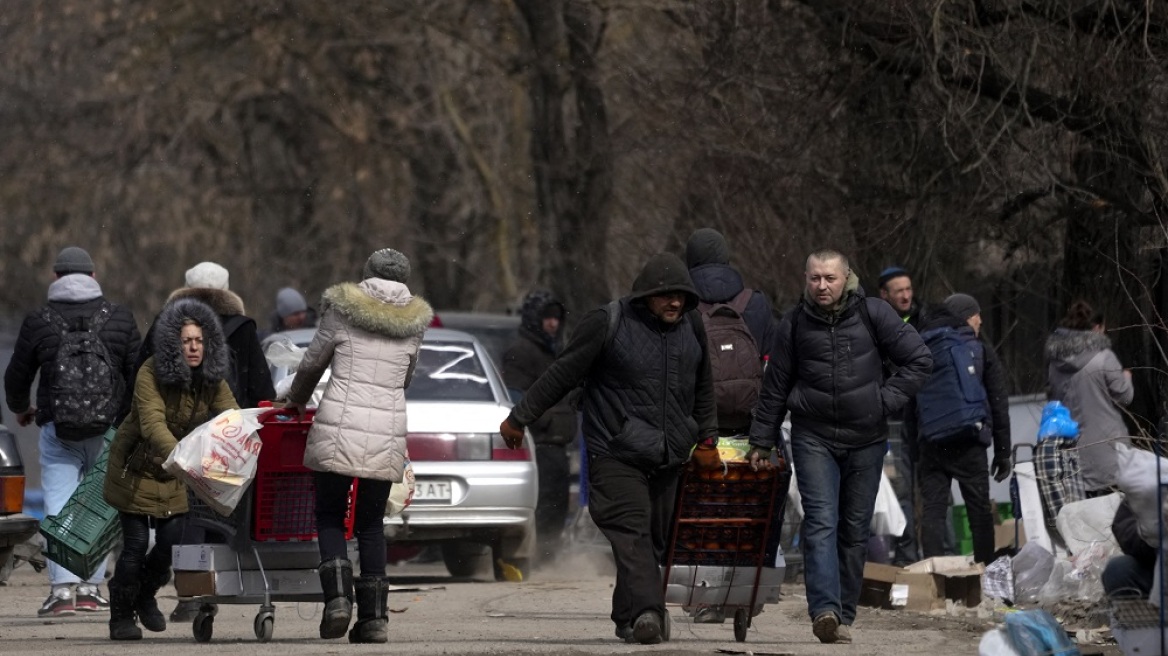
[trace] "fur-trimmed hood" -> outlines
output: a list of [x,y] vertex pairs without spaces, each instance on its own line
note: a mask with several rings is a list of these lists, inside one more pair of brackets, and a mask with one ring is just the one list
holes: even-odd
[[353,327],[394,339],[400,339],[422,335],[433,319],[433,311],[429,304],[420,297],[412,295],[406,284],[372,277],[359,283],[343,283],[335,285],[324,292],[321,305],[323,313],[332,308],[347,320]]
[[215,384],[227,378],[229,370],[229,354],[218,315],[211,306],[194,298],[179,298],[167,303],[157,318],[154,333],[154,365],[156,377],[161,384],[189,387],[194,377],[192,368],[187,364],[182,352],[180,334],[186,319],[192,319],[202,328],[204,344],[204,360],[197,369],[201,383]]
[[1092,331],[1074,330],[1059,328],[1047,340],[1045,350],[1049,362],[1058,369],[1069,372],[1074,372],[1083,368],[1098,353],[1111,348],[1111,341],[1106,335]]
[[245,306],[241,298],[235,293],[229,290],[200,287],[183,287],[173,291],[167,299],[167,303],[182,298],[192,298],[200,301],[211,307],[214,312],[220,316],[246,315]]

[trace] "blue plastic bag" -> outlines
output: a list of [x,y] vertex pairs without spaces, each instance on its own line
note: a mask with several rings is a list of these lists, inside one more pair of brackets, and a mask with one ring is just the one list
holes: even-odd
[[1045,439],[1055,437],[1059,438],[1076,439],[1079,434],[1079,425],[1071,416],[1069,409],[1058,401],[1047,402],[1043,409],[1037,440],[1041,441]]
[[1071,640],[1067,633],[1049,612],[1038,609],[1010,613],[1006,617],[1006,632],[1013,647],[1021,656],[1079,656],[1081,652]]

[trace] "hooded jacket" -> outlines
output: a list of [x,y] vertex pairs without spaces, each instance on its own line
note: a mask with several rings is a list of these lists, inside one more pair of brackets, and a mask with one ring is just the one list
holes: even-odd
[[310,469],[360,478],[401,482],[403,478],[407,427],[405,389],[410,384],[423,335],[434,314],[424,299],[412,295],[406,284],[372,277],[359,283],[343,283],[327,289],[322,298],[322,318],[294,378],[288,396],[290,402],[307,403],[325,370],[331,366],[331,375],[308,435],[303,464]]
[[[138,373],[130,413],[120,426],[110,447],[103,497],[112,507],[123,512],[163,517],[188,512],[187,493],[184,484],[162,469],[161,465],[182,438],[222,411],[238,407],[225,378],[229,372],[229,356],[218,317],[210,307],[194,299],[179,299],[165,306],[156,321],[153,349],[155,355],[147,359]],[[183,356],[180,335],[184,322],[189,317],[203,330],[204,358],[199,367],[192,369]]]
[[[511,390],[525,392],[554,361],[560,347],[559,337],[566,323],[562,320],[556,336],[548,335],[543,329],[544,311],[553,305],[559,308],[561,317],[565,316],[562,303],[548,291],[536,290],[526,296],[520,311],[521,320],[517,338],[504,355],[502,364],[504,383]],[[557,403],[529,426],[535,444],[567,445],[577,433],[576,415],[566,398]]]
[[[230,360],[228,383],[241,407],[257,407],[260,401],[271,400],[276,396],[269,368],[259,339],[255,320],[247,316],[243,301],[238,295],[228,290],[200,287],[185,287],[174,290],[168,298],[167,303],[182,298],[193,298],[210,306],[219,317],[224,329]],[[138,356],[138,367],[153,354],[152,337],[155,327],[152,323]]]
[[[40,374],[36,395],[36,423],[41,426],[53,420],[50,393],[53,377],[53,368],[61,338],[58,332],[43,318],[41,308],[26,316],[21,326],[12,357],[5,372],[4,383],[7,405],[13,413],[25,412],[31,405],[30,392],[34,379]],[[87,274],[70,274],[57,279],[48,288],[47,306],[60,313],[69,324],[91,317],[105,301],[98,280]],[[113,309],[110,317],[99,334],[114,361],[113,368],[122,374],[125,387],[130,388],[141,338],[133,314],[123,306],[111,304]],[[127,394],[118,417],[124,417],[129,410],[130,398]]]
[[[789,409],[794,440],[805,434],[837,446],[861,447],[886,439],[886,417],[906,405],[928,377],[932,364],[930,351],[914,328],[904,322],[884,300],[867,298],[854,273],[850,273],[841,299],[829,312],[822,309],[805,293],[799,305],[782,319],[777,332],[776,345],[768,365],[750,431],[750,444],[769,450],[778,442],[780,426]],[[895,366],[895,373],[885,379],[883,359]],[[859,305],[866,304],[872,326],[865,325]]]
[[[712,381],[700,318],[696,314],[697,296],[684,263],[674,255],[662,254],[650,259],[632,285],[632,294],[620,299],[614,334],[608,336],[610,304],[586,314],[563,353],[529,389],[523,399],[513,408],[510,419],[520,426],[528,426],[583,382],[583,430],[588,452],[593,456],[608,456],[645,471],[681,466],[699,440],[717,436],[717,425]],[[645,299],[673,291],[686,295],[682,319],[667,325],[650,312]]]
[[1046,355],[1048,362],[1048,397],[1063,402],[1079,425],[1080,464],[1086,490],[1101,490],[1115,484],[1117,460],[1114,444],[1118,441],[1130,444],[1127,428],[1117,406],[1127,406],[1133,399],[1133,387],[1111,347],[1110,338],[1100,333],[1059,328],[1046,341]]
[[[745,287],[741,274],[726,262],[721,261],[727,249],[725,243],[713,243],[708,239],[691,238],[687,246],[687,259],[690,263],[689,272],[699,300],[708,303],[728,302],[738,295]],[[776,325],[770,302],[761,291],[753,290],[743,314],[743,318],[762,356],[769,354],[773,344]]]

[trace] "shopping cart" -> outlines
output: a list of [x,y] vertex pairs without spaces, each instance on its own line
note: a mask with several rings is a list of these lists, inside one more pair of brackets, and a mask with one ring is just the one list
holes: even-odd
[[[192,495],[187,521],[191,526],[220,534],[225,538],[225,545],[185,545],[179,550],[200,548],[214,557],[216,551],[230,549],[224,577],[231,577],[231,593],[185,595],[179,589],[179,600],[199,602],[199,609],[191,627],[197,643],[211,641],[217,604],[261,604],[253,622],[256,639],[268,642],[274,634],[275,601],[324,602],[315,570],[320,559],[316,543],[315,494],[312,471],[302,465],[307,435],[313,419],[311,410],[304,418],[275,408],[260,417],[261,427],[258,432],[262,445],[258,458],[256,476],[250,489],[230,516],[221,516]],[[356,480],[350,490],[345,522],[347,539],[352,539]],[[179,585],[180,563],[176,561],[176,590]],[[215,567],[223,565],[220,557]]]
[[682,474],[670,545],[665,565],[665,598],[667,604],[679,604],[687,611],[695,614],[705,609],[719,613],[733,612],[734,635],[738,642],[745,641],[754,616],[760,613],[764,604],[778,602],[785,566],[778,538],[791,474],[785,465],[755,472],[747,462],[725,462],[723,470],[703,471],[691,464]]

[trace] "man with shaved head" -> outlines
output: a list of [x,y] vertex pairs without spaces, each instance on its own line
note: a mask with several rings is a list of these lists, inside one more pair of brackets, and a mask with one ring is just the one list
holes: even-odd
[[[755,468],[766,467],[770,453],[780,438],[780,427],[789,410],[791,417],[791,449],[804,512],[804,572],[813,633],[824,643],[851,642],[851,625],[855,619],[872,516],[887,447],[886,417],[903,407],[926,380],[932,367],[931,353],[915,330],[881,299],[867,298],[845,256],[836,250],[820,250],[808,256],[805,273],[805,289],[799,305],[785,316],[779,326],[750,431],[750,461]],[[885,360],[893,374],[885,377]]]

